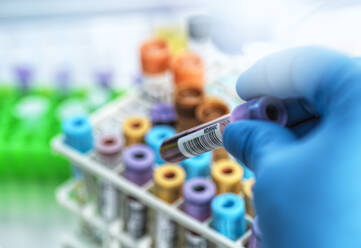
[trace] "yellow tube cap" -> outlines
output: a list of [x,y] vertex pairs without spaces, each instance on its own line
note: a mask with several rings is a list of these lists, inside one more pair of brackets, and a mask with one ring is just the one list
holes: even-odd
[[131,118],[127,118],[123,124],[123,133],[125,137],[126,145],[130,145],[144,142],[144,137],[147,132],[151,127],[151,122],[147,119],[143,117],[129,117]]
[[184,183],[185,177],[185,173],[183,169],[179,166],[174,164],[168,164],[160,166],[156,169],[154,173],[155,193],[159,198],[169,203],[172,203],[181,197],[182,191],[182,187]]
[[216,162],[212,167],[211,174],[212,178],[216,185],[217,190],[217,194],[220,194],[229,192],[238,194],[241,190],[241,181],[243,177],[243,168],[236,162],[230,159],[221,159]]

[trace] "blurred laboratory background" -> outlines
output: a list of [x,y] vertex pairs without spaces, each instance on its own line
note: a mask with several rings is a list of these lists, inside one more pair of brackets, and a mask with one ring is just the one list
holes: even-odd
[[[0,0],[0,248],[31,247],[76,247],[63,245],[79,220],[56,202],[56,189],[70,178],[72,173],[68,159],[54,152],[50,144],[53,137],[61,132],[61,121],[75,114],[90,114],[126,93],[129,88],[138,87],[142,81],[142,70],[140,60],[140,45],[152,37],[162,38],[168,42],[172,54],[178,54],[186,50],[195,51],[203,60],[208,74],[216,75],[224,67],[235,73],[240,73],[260,58],[272,52],[298,45],[322,45],[337,49],[356,57],[361,56],[361,34],[358,30],[361,22],[361,1],[261,0],[204,1],[199,0],[31,0]],[[233,90],[236,76],[230,78],[228,106],[238,105],[236,94]],[[210,89],[208,94],[218,94],[217,89]]]

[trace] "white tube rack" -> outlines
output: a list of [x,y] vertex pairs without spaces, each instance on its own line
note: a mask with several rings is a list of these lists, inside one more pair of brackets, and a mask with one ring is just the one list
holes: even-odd
[[[164,202],[151,193],[151,189],[153,185],[152,182],[144,187],[140,187],[130,182],[121,176],[122,166],[121,164],[113,170],[107,168],[98,162],[93,158],[92,153],[86,154],[80,153],[63,143],[63,136],[59,135],[53,139],[52,146],[57,152],[65,156],[77,166],[83,170],[90,173],[99,179],[105,180],[115,186],[123,195],[130,196],[137,199],[151,209],[159,211],[163,213],[179,225],[200,235],[205,238],[218,247],[233,248],[244,248],[250,236],[250,230],[237,240],[233,241],[212,229],[210,225],[211,219],[205,222],[201,222],[184,213],[181,208],[182,203],[182,199],[171,205]],[[117,220],[111,223],[107,223],[97,214],[94,203],[79,204],[70,197],[70,193],[75,185],[75,181],[70,181],[59,188],[57,192],[57,198],[58,202],[70,211],[83,219],[112,238],[118,241],[125,246],[135,248],[146,248],[151,247],[151,237],[148,235],[139,240],[132,239],[127,233],[123,231],[121,220]],[[113,127],[120,127],[122,122],[126,117],[136,115],[147,116],[151,104],[134,91],[130,91],[127,96],[114,101],[101,109],[91,116],[91,121],[95,132],[95,136],[101,133],[104,129],[109,128],[109,125]],[[246,216],[248,227],[252,222],[251,217]]]

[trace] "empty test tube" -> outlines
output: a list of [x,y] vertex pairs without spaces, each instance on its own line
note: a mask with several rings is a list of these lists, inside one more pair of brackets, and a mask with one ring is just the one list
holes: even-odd
[[164,160],[170,162],[176,162],[219,148],[223,146],[222,136],[226,126],[230,123],[236,121],[248,119],[257,120],[270,121],[281,125],[285,125],[287,121],[287,111],[282,101],[272,97],[264,96],[259,98],[254,99],[235,108],[232,113],[219,118],[215,120],[182,132],[171,138],[164,141],[160,150],[161,155]]
[[241,183],[243,175],[243,168],[239,165],[233,160],[229,159],[224,159],[216,162],[212,167],[211,172],[212,178],[215,183],[217,191],[217,194],[228,193],[235,193],[237,194],[241,192]]
[[211,205],[212,213],[212,227],[217,231],[232,240],[236,240],[242,236],[246,230],[245,211],[244,200],[238,195],[231,193],[225,193],[227,194],[222,194],[214,198]]
[[123,124],[123,132],[126,146],[137,144],[144,143],[144,138],[146,134],[151,127],[151,124],[149,120],[143,117],[129,117],[131,118],[127,118]]
[[[154,185],[155,183],[154,191],[155,195],[162,200],[170,204],[174,203],[176,201],[181,197],[182,193],[182,188],[185,178],[185,174],[183,170],[180,166],[170,164],[166,164],[159,167],[155,170],[154,175]],[[178,227],[176,223],[172,221],[169,217],[165,215],[161,212],[155,212],[155,231],[153,234],[153,247],[160,248],[173,248],[178,247],[179,243],[178,234]]]
[[146,96],[157,102],[162,101],[171,102],[171,95],[173,90],[170,76],[167,71],[168,71],[170,58],[171,54],[168,44],[165,40],[161,39],[150,39],[143,43],[140,49],[140,57],[143,75],[143,87],[142,89]]
[[[183,210],[188,214],[194,218],[202,222],[206,220],[210,217],[211,213],[211,202],[215,195],[216,191],[215,186],[211,180],[204,178],[193,178],[185,183],[183,190],[184,201],[183,206]],[[211,246],[206,239],[191,231],[187,230],[185,232],[185,238],[184,247],[189,248],[206,248]]]
[[262,233],[259,227],[258,222],[258,217],[256,216],[253,221],[252,228],[252,233],[250,239],[248,243],[248,248],[260,248],[262,247],[261,242],[262,244]]
[[176,132],[172,127],[163,125],[159,125],[152,128],[147,132],[145,139],[146,144],[152,148],[155,154],[156,162],[156,164],[163,164],[164,162],[160,155],[159,150],[161,145],[164,140],[171,137],[175,135]]
[[[84,154],[90,151],[93,147],[93,134],[91,125],[89,120],[86,116],[78,115],[79,116],[74,116],[67,119],[63,121],[62,125],[62,129],[64,134],[64,142],[71,147],[79,152],[84,153]],[[95,181],[92,175],[91,175],[86,172],[81,171],[77,166],[73,166],[73,171],[75,179],[84,179],[87,193],[87,197],[93,198],[91,196],[95,191]]]
[[210,173],[210,169],[212,161],[212,154],[208,152],[185,160],[180,163],[181,167],[182,166],[186,173],[186,178],[187,180],[198,177],[209,177]]
[[[99,185],[97,197],[97,208],[99,213],[105,220],[109,222],[113,220],[119,216],[120,210],[120,193],[115,186],[103,179],[99,179]],[[97,161],[109,169],[114,169],[118,165],[122,148],[122,143],[121,138],[115,135],[107,135],[98,138],[95,143],[96,159]]]
[[153,126],[158,125],[162,125],[175,126],[176,122],[177,122],[177,118],[174,106],[168,103],[157,103],[153,105],[152,106],[150,112],[151,119]]
[[[124,177],[139,186],[143,186],[151,180],[153,175],[153,168],[155,160],[154,152],[150,148],[145,145],[132,145],[125,149],[123,153]],[[137,200],[131,197],[127,197],[125,204],[125,223],[124,228],[134,239],[138,239],[142,237],[146,232],[147,223],[148,215],[148,211],[146,206]]]

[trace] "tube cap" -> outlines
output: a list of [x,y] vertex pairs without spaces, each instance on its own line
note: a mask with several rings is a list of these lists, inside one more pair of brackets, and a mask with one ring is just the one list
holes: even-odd
[[210,210],[211,202],[216,192],[215,186],[211,180],[203,178],[193,178],[185,183],[183,189],[184,203],[183,207],[184,211],[193,217],[199,220],[199,221],[203,221],[207,219],[210,215]]
[[205,123],[211,121],[229,113],[230,111],[228,106],[220,99],[212,97],[213,98],[208,98],[201,104],[196,108],[196,117],[201,123]]
[[243,199],[239,196],[235,194],[231,193],[227,193],[218,196],[214,198],[211,205],[212,211],[212,227],[217,231],[229,238],[233,240],[237,240],[240,236],[244,234],[246,230],[245,213],[245,208]]
[[77,116],[74,116],[64,120],[62,124],[62,129],[64,133],[65,137],[65,143],[78,151],[82,153],[86,153],[93,148],[93,139],[92,128],[88,117],[81,115]]
[[147,132],[145,139],[146,144],[152,148],[155,154],[156,163],[159,164],[163,164],[165,161],[161,158],[160,151],[159,152],[162,143],[165,139],[169,138],[175,135],[176,132],[172,127],[163,125],[159,125],[152,128]]
[[189,52],[185,52],[176,56],[172,62],[172,68],[175,84],[189,84],[197,86],[203,89],[204,83],[204,65],[202,59],[197,55],[193,53]]
[[148,119],[141,117],[131,117],[127,119],[126,119],[124,123],[123,124],[123,132],[125,137],[126,143],[126,145],[130,145],[134,144],[141,143],[144,141],[144,137],[148,130],[150,129],[151,125],[150,121]]
[[212,160],[212,154],[208,152],[185,160],[180,163],[184,169],[186,173],[186,176],[187,180],[190,179],[198,177],[208,177],[210,174],[210,167]]
[[241,182],[243,175],[243,171],[242,167],[232,160],[228,159],[224,159],[216,162],[213,166],[211,172],[212,178],[216,185],[217,190],[217,194],[220,194],[228,192],[239,193],[241,190]]
[[149,181],[152,177],[153,171],[153,167],[155,159],[154,152],[148,146],[144,145],[133,145],[126,148],[123,152],[123,162],[125,169],[124,173],[124,177],[138,185],[143,185]]
[[169,65],[170,55],[170,50],[168,45],[166,41],[162,39],[150,39],[142,44],[140,50],[141,62],[143,73],[148,74],[159,74],[164,72],[168,69]]

